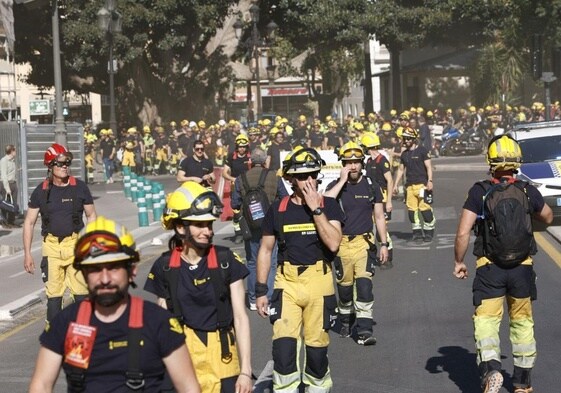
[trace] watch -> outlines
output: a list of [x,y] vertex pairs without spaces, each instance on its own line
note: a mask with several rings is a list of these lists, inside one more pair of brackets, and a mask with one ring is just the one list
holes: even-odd
[[323,214],[323,209],[320,207],[316,208],[316,209],[312,211],[312,214],[318,216],[322,214]]
[[381,242],[380,245],[382,247],[389,247],[389,243],[387,242]]

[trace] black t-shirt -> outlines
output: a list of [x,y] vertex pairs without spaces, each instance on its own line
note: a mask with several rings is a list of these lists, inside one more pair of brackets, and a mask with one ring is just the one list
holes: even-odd
[[[84,205],[93,205],[93,198],[89,189],[83,181],[76,179],[76,186],[69,185],[62,187],[50,184],[48,191],[43,189],[42,183],[36,187],[31,196],[28,205],[29,208],[38,208],[42,210],[42,202],[45,197],[47,201],[46,205],[47,213],[40,211],[42,217],[48,216],[49,226],[48,229],[44,220],[42,220],[42,236],[49,234],[59,237],[65,237],[70,235],[75,232],[79,232],[84,226],[82,218],[84,213]],[[74,203],[76,206],[76,211],[79,218],[79,222],[76,226],[73,219]]]
[[412,150],[405,150],[401,155],[401,161],[406,169],[406,177],[405,186],[416,184],[426,184],[428,180],[427,170],[424,162],[431,159],[430,152],[422,146],[418,146]]
[[327,138],[327,145],[333,147],[339,146],[340,144],[340,137],[342,137],[342,136],[339,132],[335,131],[330,131],[325,134],[325,138]]
[[319,131],[313,131],[311,132],[310,132],[309,136],[311,147],[316,148],[321,148],[324,137],[324,135]]
[[[97,327],[97,333],[89,367],[85,372],[85,378],[86,392],[130,392],[125,384],[125,374],[128,368],[128,354],[127,345],[129,330],[129,306],[126,310],[116,321],[109,323],[100,322],[93,311],[90,326]],[[144,375],[146,385],[143,391],[148,392],[160,392],[165,369],[162,359],[166,357],[186,343],[181,326],[169,312],[150,302],[144,301],[142,335],[143,343],[140,350],[140,363],[141,371]],[[66,334],[69,324],[77,320],[78,304],[72,304],[56,315],[49,328],[42,333],[39,339],[42,346],[64,357],[64,346]],[[65,372],[69,372],[70,368],[63,361],[63,368]]]
[[396,141],[397,137],[394,131],[383,131],[379,133],[380,143],[381,147],[385,149],[394,149],[397,144]]
[[382,189],[387,190],[387,181],[384,175],[391,170],[390,165],[388,160],[383,154],[379,154],[375,159],[369,158],[366,164],[365,171],[367,176],[374,181],[376,181]]
[[[483,187],[477,184],[474,184],[469,191],[465,202],[464,203],[463,208],[472,212],[478,215],[481,215],[483,206],[483,198],[485,194]],[[527,194],[529,198],[530,204],[531,209],[532,209],[531,213],[539,213],[543,209],[545,202],[540,192],[532,185],[528,184],[526,187]]]
[[251,159],[249,154],[246,154],[241,158],[236,151],[232,154],[228,155],[225,161],[225,165],[229,166],[231,170],[231,176],[236,178],[243,173],[247,172],[250,168]]
[[[277,200],[272,205],[265,216],[262,226],[262,231],[264,235],[273,235],[279,240],[280,227],[279,216],[283,213],[283,219],[284,235],[287,247],[287,252],[288,262],[294,265],[312,265],[322,258],[327,261],[331,261],[335,255],[325,248],[317,232],[310,209],[305,205],[297,205],[290,200],[284,213],[278,212],[279,206],[282,200]],[[324,212],[329,220],[339,221],[343,224],[344,218],[343,213],[338,203],[334,198],[324,197]]]
[[102,154],[102,159],[109,158],[115,147],[115,142],[110,138],[103,138],[100,142],[99,146]]
[[[210,274],[207,263],[207,256],[201,259],[197,265],[192,265],[182,260],[180,266],[180,270],[177,294],[183,314],[183,322],[192,329],[204,331],[215,331],[217,327],[216,297],[214,287],[210,280]],[[159,257],[153,265],[143,289],[161,298],[167,298],[168,294],[165,284],[164,270],[169,266],[170,253],[168,252]],[[230,283],[244,279],[249,273],[239,256],[228,251],[228,261],[219,261],[219,269],[222,263],[227,262],[229,272],[224,276],[229,277]]]
[[280,151],[290,151],[291,149],[290,145],[286,142],[282,142],[281,144],[273,143],[269,146],[267,153],[268,156],[271,156],[270,164],[269,165],[269,169],[275,171],[279,169],[281,165],[280,156]]
[[[192,155],[182,160],[179,164],[179,170],[185,171],[185,176],[190,177],[197,177],[201,178],[205,175],[212,173],[214,169],[212,162],[208,159],[203,157],[201,161],[197,161]],[[202,185],[206,187],[210,185],[206,182],[203,182]]]
[[160,149],[165,147],[168,146],[169,141],[168,137],[164,134],[163,136],[159,135],[158,136],[155,140],[154,144],[157,149]]
[[[368,179],[364,175],[357,184],[347,182],[336,199],[341,202],[344,213],[344,217],[343,235],[358,235],[372,232],[373,228],[373,203],[382,203],[383,197],[380,187],[376,182],[369,183]],[[327,190],[331,189],[337,182],[337,179],[327,186]]]
[[[484,188],[476,182],[469,191],[465,202],[464,203],[463,208],[472,212],[480,216],[483,211],[483,198],[485,194]],[[540,192],[533,186],[528,184],[526,187],[526,191],[529,199],[530,209],[531,209],[530,214],[539,213],[543,209],[545,202]],[[482,233],[479,234],[474,243],[473,253],[478,257],[484,255],[483,250],[483,240]],[[536,250],[534,245],[533,250],[529,251],[531,255],[535,254]]]

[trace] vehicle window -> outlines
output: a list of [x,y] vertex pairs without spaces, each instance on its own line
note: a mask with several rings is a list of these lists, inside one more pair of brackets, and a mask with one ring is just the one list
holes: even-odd
[[519,141],[523,156],[523,162],[526,163],[541,162],[545,161],[561,159],[561,135],[556,135],[547,137],[523,140]]

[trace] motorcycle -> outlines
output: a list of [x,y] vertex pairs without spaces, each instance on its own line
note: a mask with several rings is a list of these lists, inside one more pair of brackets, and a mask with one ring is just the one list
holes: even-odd
[[462,155],[476,155],[484,152],[486,145],[486,137],[481,133],[479,129],[469,129],[462,133],[458,129],[453,129],[455,131],[445,139],[440,149],[440,154],[443,155],[457,156]]

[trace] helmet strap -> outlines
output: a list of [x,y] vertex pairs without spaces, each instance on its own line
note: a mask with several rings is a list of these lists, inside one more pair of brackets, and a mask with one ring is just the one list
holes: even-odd
[[208,249],[212,244],[212,237],[210,238],[208,243],[207,244],[203,244],[196,241],[195,240],[192,235],[190,230],[191,226],[189,222],[190,221],[187,221],[185,226],[184,227],[184,234],[179,234],[176,229],[176,233],[181,237],[183,244],[187,244],[198,250],[202,251]]

